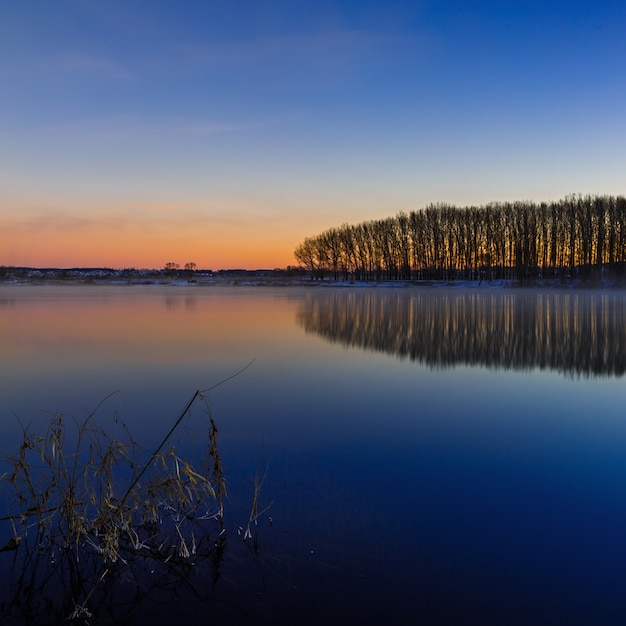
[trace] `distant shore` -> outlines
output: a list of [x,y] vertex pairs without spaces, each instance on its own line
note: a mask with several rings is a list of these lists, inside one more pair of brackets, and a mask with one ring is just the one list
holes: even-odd
[[176,277],[152,277],[102,278],[77,276],[58,279],[50,277],[0,278],[0,288],[12,286],[103,286],[155,286],[203,288],[218,287],[303,287],[315,289],[341,288],[424,289],[508,289],[522,290],[532,288],[556,290],[603,290],[626,289],[626,281],[610,279],[603,280],[557,279],[501,280],[429,280],[355,281],[313,280],[307,277],[237,276],[211,276],[184,278]]
[[384,279],[376,280],[336,279],[330,274],[321,278],[299,267],[251,270],[243,269],[220,270],[198,269],[126,269],[118,270],[110,268],[40,268],[0,266],[0,288],[4,285],[124,285],[205,287],[218,286],[304,286],[312,288],[346,287],[397,288],[503,288],[518,289],[530,287],[556,289],[605,289],[626,288],[626,276],[607,272],[600,268],[591,274],[584,268],[571,270],[559,276],[518,278],[487,278],[488,272],[483,272],[475,279],[462,277],[447,279]]

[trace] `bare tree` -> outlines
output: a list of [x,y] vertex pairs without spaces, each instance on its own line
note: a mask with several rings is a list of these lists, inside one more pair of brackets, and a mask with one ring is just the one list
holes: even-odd
[[175,275],[177,271],[179,268],[179,264],[172,262],[167,262],[164,267],[164,271],[169,275]]
[[445,204],[429,205],[424,209],[407,214],[401,211],[394,217],[331,228],[316,236],[307,238],[295,250],[294,255],[312,277],[321,279],[328,274],[335,280],[352,276],[358,280],[483,278],[527,278],[594,273],[601,267],[617,276],[623,273],[626,256],[626,198],[601,196],[569,196],[562,200],[538,205],[532,202],[494,203],[485,206],[461,208]]

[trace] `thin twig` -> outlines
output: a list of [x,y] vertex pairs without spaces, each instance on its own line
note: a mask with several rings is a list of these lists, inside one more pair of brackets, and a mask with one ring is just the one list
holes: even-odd
[[200,395],[200,391],[196,390],[192,397],[187,404],[181,414],[157,448],[153,453],[148,461],[137,475],[121,499],[118,506],[121,507],[155,458],[159,453],[167,441],[187,414],[196,398]]
[[225,383],[238,376],[250,367],[255,361],[253,358],[248,364],[241,369],[235,373],[212,386],[206,389],[200,391],[197,393],[203,394],[213,390]]
[[238,371],[214,385],[204,390],[196,390],[176,421],[157,448],[153,453],[148,461],[137,475],[119,502],[120,507],[124,504],[134,488],[145,473],[150,465],[156,457],[187,414],[194,402],[196,398],[202,394],[212,390],[231,380],[242,373],[254,363],[254,358],[244,367]]

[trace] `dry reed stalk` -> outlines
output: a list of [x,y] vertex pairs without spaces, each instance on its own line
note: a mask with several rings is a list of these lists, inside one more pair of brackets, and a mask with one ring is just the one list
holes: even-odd
[[[50,568],[63,567],[71,580],[88,570],[90,583],[72,584],[73,619],[89,617],[87,605],[98,587],[112,578],[108,572],[117,571],[120,563],[133,569],[138,558],[165,571],[201,557],[213,561],[214,581],[219,577],[219,567],[226,543],[224,524],[224,500],[226,496],[226,481],[218,445],[218,429],[211,415],[208,400],[204,394],[244,371],[251,363],[236,374],[206,390],[195,392],[159,445],[143,464],[139,459],[140,449],[126,430],[127,442],[111,437],[95,423],[93,410],[82,422],[64,414],[54,414],[42,435],[33,435],[30,426],[22,426],[22,441],[17,455],[8,457],[11,468],[0,480],[11,486],[17,511],[0,519],[12,523],[13,537],[0,551],[16,550],[25,544],[18,578],[29,595],[42,588],[50,578]],[[204,403],[203,413],[208,420],[205,468],[198,468],[165,446],[198,400]],[[260,515],[258,502],[266,473],[261,477],[257,468],[253,501],[245,538],[251,537],[250,527]]]
[[273,502],[272,502],[261,510],[259,510],[259,504],[261,492],[269,469],[266,465],[265,470],[261,476],[260,472],[260,468],[263,451],[263,443],[262,441],[258,457],[257,466],[255,474],[251,509],[246,528],[243,535],[244,540],[254,539],[250,528],[254,523],[255,527],[259,518],[262,515],[272,506]]

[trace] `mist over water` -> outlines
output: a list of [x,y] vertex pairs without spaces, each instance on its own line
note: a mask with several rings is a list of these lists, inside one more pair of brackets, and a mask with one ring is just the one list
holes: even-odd
[[[0,290],[0,430],[4,447],[13,451],[20,438],[16,417],[37,427],[57,411],[82,417],[114,390],[95,416],[105,430],[120,419],[148,449],[165,434],[195,389],[206,389],[254,361],[245,372],[209,393],[210,409],[220,431],[220,443],[230,496],[226,510],[228,545],[220,581],[199,599],[185,582],[165,606],[142,602],[115,617],[137,625],[161,617],[220,615],[221,623],[287,624],[442,623],[487,624],[620,623],[626,607],[621,585],[626,575],[626,490],[625,296],[623,292],[389,288],[15,287]],[[271,508],[259,520],[260,552],[255,556],[241,549],[238,527],[246,520],[258,458],[268,470],[261,501]],[[0,571],[6,572],[11,556],[0,552]],[[114,613],[101,612],[98,623],[112,623]],[[213,584],[192,573],[190,585]],[[190,425],[184,435],[197,439]]]

